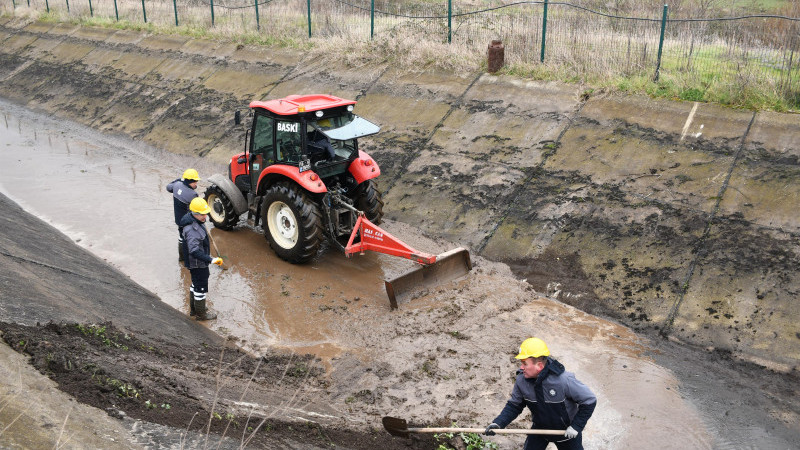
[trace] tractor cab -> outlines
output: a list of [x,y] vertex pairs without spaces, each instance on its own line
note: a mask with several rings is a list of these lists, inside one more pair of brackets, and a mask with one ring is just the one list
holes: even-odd
[[275,165],[296,167],[297,173],[302,174],[307,171],[314,171],[327,185],[327,180],[347,173],[351,163],[359,157],[358,138],[379,133],[380,127],[352,113],[354,101],[326,95],[296,96],[264,102],[256,101],[250,103],[253,119],[250,132],[252,137],[247,144],[245,154],[241,154],[232,162],[231,175],[237,187],[244,192],[257,192],[265,186],[258,186],[263,178],[262,172],[276,170]]

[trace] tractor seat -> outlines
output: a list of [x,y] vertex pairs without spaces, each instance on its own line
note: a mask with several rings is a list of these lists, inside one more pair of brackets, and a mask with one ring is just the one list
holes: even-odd
[[328,156],[328,151],[323,146],[313,143],[308,143],[307,145],[308,151],[310,156],[317,155]]

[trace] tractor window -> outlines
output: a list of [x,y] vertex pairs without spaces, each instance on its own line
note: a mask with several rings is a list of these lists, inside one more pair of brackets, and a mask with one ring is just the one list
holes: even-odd
[[275,162],[275,156],[273,140],[274,133],[273,126],[275,120],[267,116],[255,114],[254,119],[251,153],[250,158],[250,189],[255,193],[262,170]]
[[253,136],[253,151],[254,156],[263,158],[264,163],[268,164],[274,162],[273,141],[273,119],[266,116],[256,115]]
[[340,116],[326,117],[311,121],[310,126],[319,130],[329,138],[343,141],[371,135],[379,132],[380,127],[352,113],[348,113]]
[[278,120],[276,130],[276,142],[277,160],[292,163],[298,163],[301,158],[301,144],[300,123]]
[[355,120],[361,118],[349,113],[341,116],[328,117],[320,119],[316,119],[309,122],[309,129],[313,129],[315,133],[319,132],[325,136],[331,144],[335,153],[336,159],[350,159],[356,156],[357,145],[355,139],[347,134],[354,131],[353,125],[359,123]]

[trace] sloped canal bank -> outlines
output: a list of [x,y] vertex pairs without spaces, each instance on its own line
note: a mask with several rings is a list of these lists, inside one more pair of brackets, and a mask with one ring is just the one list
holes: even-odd
[[[282,319],[269,322],[272,309],[261,302],[294,295],[303,299],[304,309],[286,317],[300,320],[297,330],[318,326],[329,345],[312,348],[330,367],[319,361],[275,394],[272,380],[244,401],[276,408],[296,394],[316,436],[336,436],[335,430],[357,430],[351,435],[371,445],[406,446],[406,442],[386,439],[378,423],[381,415],[396,415],[424,424],[479,426],[492,419],[506,399],[514,366],[509,359],[519,341],[531,333],[546,337],[556,356],[591,385],[602,401],[584,437],[588,448],[640,448],[654,441],[673,442],[670,437],[683,432],[676,448],[710,448],[750,442],[763,448],[783,448],[795,438],[792,419],[798,416],[794,380],[753,366],[731,365],[679,347],[658,346],[625,328],[539,296],[502,266],[478,258],[473,275],[391,312],[382,292],[357,295],[342,269],[349,264],[380,279],[381,260],[335,260],[298,269],[287,278],[273,264],[253,269],[254,255],[237,261],[237,245],[270,261],[269,251],[252,247],[262,237],[247,228],[220,237],[221,252],[231,254],[231,274],[214,273],[212,280],[232,277],[257,295],[250,299],[222,283],[212,288],[221,317],[211,328],[261,350],[287,346],[302,354],[307,351]],[[152,291],[181,292],[185,287],[174,257],[170,199],[157,179],[169,180],[190,161],[169,160],[155,150],[47,118],[4,104],[6,124],[2,188],[36,214],[65,230],[73,241],[108,260]],[[131,298],[128,289],[93,298],[76,288],[70,298],[85,307],[63,308],[63,298],[53,294],[101,269],[82,275],[65,257],[46,262],[54,237],[21,238],[22,249],[9,244],[12,230],[37,229],[38,225],[4,227],[6,280],[3,306],[30,321],[113,321],[118,327],[126,312],[137,321],[131,335],[174,340],[172,322],[199,327],[180,312],[184,303],[172,305],[177,310]],[[177,366],[180,373],[195,372],[209,384],[185,382],[159,391],[158,375],[148,371],[127,381],[143,394],[138,400],[114,401],[114,405],[131,407],[127,415],[151,411],[155,421],[164,411],[158,399],[181,394],[210,411],[213,403],[212,373],[217,353],[206,353],[203,371],[170,358],[192,350],[178,345],[178,352],[164,351],[164,361],[136,366]],[[132,222],[153,224],[131,250],[120,251],[118,244],[129,235],[128,221],[105,220],[123,215],[119,205],[135,205],[136,198],[145,202]],[[410,226],[392,222],[391,231],[418,246],[438,251],[451,244],[420,238]],[[50,200],[92,198],[103,185],[110,197],[91,210]],[[48,364],[47,354],[63,342],[55,338],[37,342],[39,361]],[[273,329],[268,333],[256,323],[238,328],[240,317],[256,317],[259,310]],[[240,398],[240,391],[221,396],[219,404],[231,405]],[[41,189],[60,179],[58,191],[42,196]],[[246,384],[247,370],[232,381],[232,390]],[[2,210],[13,218],[26,216],[11,204]],[[31,328],[25,341],[32,342],[47,333]],[[37,168],[46,171],[44,177],[17,177]],[[36,296],[30,295],[30,286],[52,286]],[[86,371],[87,388],[103,389]],[[506,448],[520,444],[512,439],[496,439]],[[98,299],[110,302],[110,312],[96,306]],[[346,448],[361,442],[331,439]],[[59,283],[48,285],[54,273],[63,276]],[[31,284],[33,266],[42,282]],[[151,300],[156,298],[140,288],[137,294]],[[729,427],[735,418],[748,426]],[[201,338],[187,343],[203,349]],[[143,405],[158,403],[158,413]],[[148,357],[159,358],[159,352],[145,352]],[[95,280],[89,286],[110,287]],[[276,281],[281,291],[266,287]],[[47,163],[62,160],[56,169]],[[725,379],[724,385],[707,381]]]
[[[798,170],[800,115],[731,110],[708,104],[663,101],[639,97],[588,95],[577,85],[532,82],[483,74],[420,73],[385,65],[349,67],[322,55],[136,32],[5,18],[0,26],[0,95],[30,107],[75,120],[99,130],[126,135],[172,152],[223,164],[241,149],[245,128],[232,126],[232,113],[253,100],[322,92],[358,100],[357,112],[383,126],[382,133],[362,143],[383,169],[380,180],[389,219],[414,225],[431,236],[454,241],[478,255],[510,264],[539,291],[557,294],[562,301],[612,317],[635,329],[665,336],[702,348],[712,347],[785,373],[795,370],[800,360],[800,310],[792,306],[798,290],[798,216],[784,206],[797,203],[800,193]],[[308,340],[308,346],[320,345],[320,338]]]

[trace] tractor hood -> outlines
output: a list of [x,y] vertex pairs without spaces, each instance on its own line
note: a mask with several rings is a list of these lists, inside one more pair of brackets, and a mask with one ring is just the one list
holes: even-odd
[[311,125],[330,139],[342,141],[375,134],[380,131],[380,127],[373,123],[365,119],[353,114],[350,118],[344,125],[334,128],[328,128],[315,123]]

